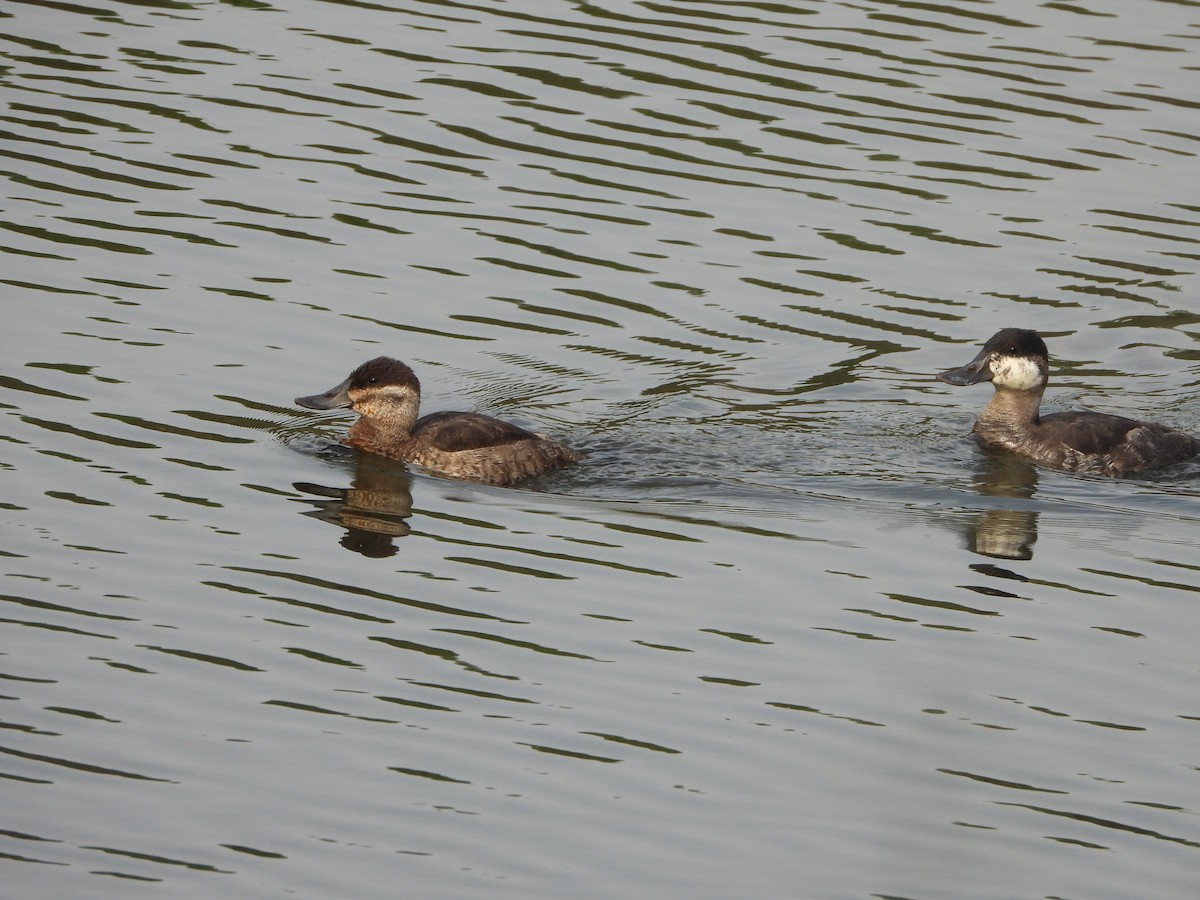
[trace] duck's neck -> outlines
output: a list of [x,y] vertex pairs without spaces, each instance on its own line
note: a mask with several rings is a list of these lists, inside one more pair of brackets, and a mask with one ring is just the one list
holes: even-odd
[[999,387],[976,421],[973,431],[985,440],[1004,443],[1007,436],[1025,433],[1038,424],[1040,405],[1045,386],[1037,389],[1020,391]]
[[353,445],[378,447],[399,444],[408,440],[418,418],[419,406],[419,396],[411,395],[403,398],[390,398],[385,402],[367,403],[354,407],[361,416],[349,430],[348,441]]

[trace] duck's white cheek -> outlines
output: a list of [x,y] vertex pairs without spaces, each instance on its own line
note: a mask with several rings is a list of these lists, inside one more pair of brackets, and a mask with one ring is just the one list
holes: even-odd
[[1044,382],[1044,377],[1038,365],[1032,360],[1021,358],[1005,358],[994,360],[992,364],[993,377],[992,381],[996,385],[1015,390],[1028,390],[1039,386]]

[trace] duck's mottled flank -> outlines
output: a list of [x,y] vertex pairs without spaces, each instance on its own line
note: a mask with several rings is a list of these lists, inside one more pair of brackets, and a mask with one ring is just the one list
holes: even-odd
[[492,484],[504,485],[568,466],[582,459],[584,455],[561,443],[489,416],[470,412],[438,412],[418,418],[421,385],[409,366],[393,358],[379,357],[357,367],[344,382],[324,393],[295,399],[298,405],[316,409],[352,408],[361,415],[343,441],[351,447],[416,464],[443,475]]
[[1042,338],[1032,330],[1007,328],[993,336],[974,359],[964,367],[938,375],[939,381],[958,386],[991,381],[996,391],[971,430],[981,444],[1024,455],[1037,462],[1060,469],[1113,476],[1162,468],[1188,459],[1200,453],[1200,439],[1162,425],[1112,415],[1083,411],[1072,411],[1040,416],[1040,403],[1048,381],[1048,351]]

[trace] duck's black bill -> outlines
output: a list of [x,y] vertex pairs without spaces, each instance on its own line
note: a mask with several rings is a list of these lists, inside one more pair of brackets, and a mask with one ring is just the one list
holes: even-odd
[[347,380],[324,393],[303,397],[296,398],[294,402],[298,405],[311,409],[322,410],[329,410],[349,407],[353,404],[348,392],[350,379]]
[[985,349],[967,365],[957,369],[942,373],[936,376],[939,381],[955,386],[965,386],[991,380],[993,375],[990,365],[990,352]]

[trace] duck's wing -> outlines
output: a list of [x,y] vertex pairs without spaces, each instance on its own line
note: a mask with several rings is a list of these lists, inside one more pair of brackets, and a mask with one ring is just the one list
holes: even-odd
[[1112,415],[1080,411],[1070,411],[1046,417],[1041,422],[1056,421],[1067,427],[1062,428],[1063,442],[1080,453],[1090,456],[1106,457],[1113,471],[1129,473],[1164,467],[1190,458],[1200,453],[1200,440],[1187,434],[1156,423],[1150,423]]
[[1044,416],[1040,421],[1043,432],[1054,437],[1068,447],[1085,455],[1098,455],[1107,453],[1129,439],[1130,433],[1145,424],[1135,420],[1113,415],[1080,410],[1073,410]]
[[525,440],[536,439],[537,435],[510,423],[493,417],[476,413],[447,411],[435,413],[423,417],[415,424],[412,435],[435,449],[446,452],[453,452],[506,445]]
[[1200,452],[1200,440],[1188,434],[1157,424],[1140,422],[1127,432],[1122,443],[1111,451],[1113,461],[1121,471],[1132,472],[1165,467],[1191,458]]

